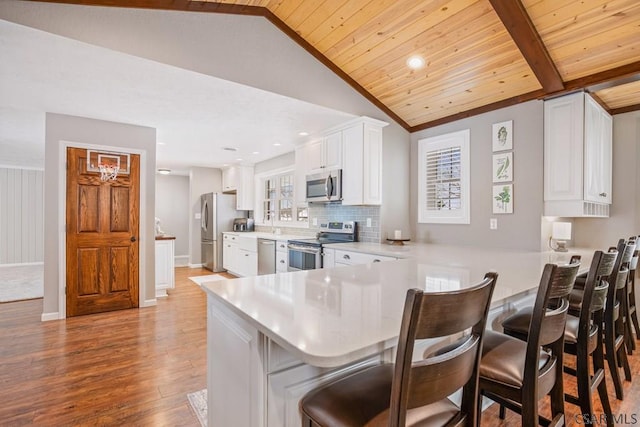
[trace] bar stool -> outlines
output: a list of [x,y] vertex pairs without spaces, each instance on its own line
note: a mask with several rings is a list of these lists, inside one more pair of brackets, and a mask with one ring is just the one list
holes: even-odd
[[[503,406],[521,414],[523,425],[528,427],[539,425],[538,400],[548,394],[551,399],[552,420],[544,420],[551,425],[564,425],[564,397],[562,377],[564,332],[568,308],[568,296],[573,286],[579,266],[577,263],[560,266],[548,263],[543,271],[535,303],[532,311],[528,337],[526,342],[502,333],[486,331],[480,366],[480,393]],[[550,305],[550,301],[555,301],[554,306]]]
[[[635,332],[635,338],[636,340],[640,339],[640,325],[637,314],[636,305],[635,280],[636,273],[640,252],[640,250],[636,249],[632,257],[629,268],[628,290],[629,314],[628,324],[632,327]],[[634,350],[636,346],[632,331],[630,329],[630,338]]]
[[607,300],[604,312],[604,343],[607,362],[614,385],[617,400],[623,400],[624,396],[619,370],[619,366],[623,368],[625,380],[631,381],[631,371],[625,348],[625,322],[621,312],[623,304],[626,298],[626,286],[629,273],[628,266],[635,250],[635,242],[620,239],[617,248],[619,255],[616,260],[613,271],[608,281],[610,285],[607,295]]
[[[606,280],[611,275],[618,255],[617,251],[605,253],[596,250],[584,284],[583,295],[578,316],[568,314],[564,336],[564,352],[576,356],[576,369],[564,365],[564,372],[576,377],[578,393],[578,398],[565,393],[565,401],[580,406],[583,415],[590,415],[591,419],[595,419],[593,410],[592,399],[593,391],[597,388],[608,426],[613,426],[613,416],[607,392],[604,374],[604,363],[602,327],[604,307],[609,284]],[[532,315],[532,309],[528,307],[505,319],[502,325],[506,334],[526,341],[529,333],[529,327]],[[593,376],[589,370],[589,361],[590,355],[593,367]]]
[[[477,417],[478,364],[489,305],[497,277],[497,273],[487,273],[484,280],[475,286],[457,291],[428,293],[415,289],[408,290],[402,319],[395,364],[386,364],[364,369],[328,385],[315,388],[300,400],[300,407],[303,426],[376,426],[435,425],[440,426],[449,424],[475,426]],[[458,341],[456,347],[447,353],[413,362],[412,358],[415,340],[442,337],[461,333],[470,328],[471,332]],[[462,387],[462,407],[458,407],[446,398]]]

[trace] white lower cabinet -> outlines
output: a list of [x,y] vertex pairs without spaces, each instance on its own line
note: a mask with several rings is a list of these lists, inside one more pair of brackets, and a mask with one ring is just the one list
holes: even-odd
[[257,240],[255,237],[243,236],[239,233],[223,233],[223,267],[229,272],[239,277],[256,276],[258,263],[257,256]]
[[288,272],[288,254],[287,241],[281,240],[276,242],[276,273],[284,272]]
[[174,239],[161,239],[155,241],[155,270],[156,292],[156,297],[162,297],[167,296],[167,289],[173,289],[175,285],[174,257],[175,257]]
[[335,253],[334,257],[336,266],[341,265],[356,265],[380,262],[387,261],[396,260],[397,258],[393,257],[364,253],[340,250],[335,248]]

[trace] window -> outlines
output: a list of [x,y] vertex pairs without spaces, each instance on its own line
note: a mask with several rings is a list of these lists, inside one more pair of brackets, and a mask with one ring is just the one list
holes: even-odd
[[286,171],[271,175],[264,175],[257,180],[261,193],[258,206],[255,213],[255,217],[258,222],[267,225],[295,226],[308,225],[308,210],[306,206],[296,206],[294,188],[295,176],[293,171]]
[[418,219],[419,223],[445,223],[470,224],[470,218],[470,179],[469,150],[470,130],[466,130],[419,140],[419,191],[418,200],[419,206]]

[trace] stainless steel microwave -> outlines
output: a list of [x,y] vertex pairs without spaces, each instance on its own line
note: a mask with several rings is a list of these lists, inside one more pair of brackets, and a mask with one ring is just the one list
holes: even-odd
[[334,202],[342,200],[342,170],[338,169],[310,175],[307,175],[306,180],[306,202]]

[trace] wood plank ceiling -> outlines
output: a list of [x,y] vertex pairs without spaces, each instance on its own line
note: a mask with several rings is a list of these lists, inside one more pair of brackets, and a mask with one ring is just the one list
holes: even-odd
[[[541,99],[576,90],[588,90],[612,113],[640,110],[640,0],[282,0],[118,0],[44,0],[53,2],[261,15],[267,18],[411,132],[532,99]],[[407,67],[407,60],[412,54],[424,57],[425,65],[416,71]]]

